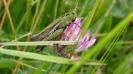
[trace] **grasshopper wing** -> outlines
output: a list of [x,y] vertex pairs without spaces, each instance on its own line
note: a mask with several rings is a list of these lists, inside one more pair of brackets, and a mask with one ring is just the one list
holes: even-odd
[[[55,25],[54,25],[51,27],[43,30],[39,33],[31,37],[31,40],[34,41],[39,41],[46,40],[44,41],[50,40],[52,40],[47,38],[52,34],[58,29],[60,22],[59,22]],[[36,48],[39,52],[41,50],[46,46],[41,45],[43,46],[36,46]]]

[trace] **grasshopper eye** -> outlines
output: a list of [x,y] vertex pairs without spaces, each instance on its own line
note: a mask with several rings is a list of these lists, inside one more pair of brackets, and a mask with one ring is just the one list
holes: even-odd
[[75,8],[72,12],[73,16],[76,12],[76,11]]
[[76,21],[74,20],[76,19],[72,19],[72,22]]

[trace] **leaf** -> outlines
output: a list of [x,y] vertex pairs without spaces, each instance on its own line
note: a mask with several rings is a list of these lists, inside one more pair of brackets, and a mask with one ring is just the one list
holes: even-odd
[[20,51],[12,50],[1,48],[0,49],[0,53],[4,54],[13,55],[11,56],[16,56],[24,58],[34,59],[37,60],[46,61],[58,63],[67,64],[75,64],[76,61],[73,61],[69,59],[59,57],[51,56],[43,55],[35,53],[27,52]]
[[40,45],[45,45],[58,44],[58,43],[62,45],[68,45],[75,44],[77,42],[75,41],[37,41],[35,42],[8,42],[0,43],[0,45],[13,46],[19,45],[22,46],[27,46]]

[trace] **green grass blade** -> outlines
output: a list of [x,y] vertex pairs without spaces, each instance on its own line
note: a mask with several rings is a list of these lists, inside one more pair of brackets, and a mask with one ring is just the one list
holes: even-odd
[[[8,59],[1,59],[0,62],[0,68],[13,67],[17,64],[17,63],[12,60]],[[34,61],[23,61],[23,63],[28,64],[32,64],[36,62]]]
[[40,45],[45,45],[58,44],[67,45],[71,45],[76,43],[76,41],[37,41],[35,42],[10,42],[0,43],[0,45],[13,46],[19,45],[20,46],[27,46]]
[[82,33],[83,36],[91,24],[91,22],[93,18],[99,4],[101,0],[96,0],[91,12],[89,18],[88,18],[86,23],[83,28],[84,29]]
[[34,59],[43,61],[47,61],[52,62],[66,64],[75,64],[75,61],[73,61],[69,59],[59,57],[51,56],[43,55],[35,53],[27,52],[18,51],[6,49],[0,48],[0,53],[4,54],[13,55],[11,56],[16,56],[24,58]]
[[[120,65],[116,68],[113,74],[119,74],[124,73],[125,74],[129,74],[131,68],[130,57],[132,57],[132,51],[131,51],[124,60],[125,61],[122,61]],[[124,72],[124,70],[125,70],[125,71]]]

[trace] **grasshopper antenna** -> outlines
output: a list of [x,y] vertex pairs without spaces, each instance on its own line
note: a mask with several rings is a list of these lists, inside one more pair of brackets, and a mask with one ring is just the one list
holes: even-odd
[[77,3],[75,9],[76,11],[78,7],[79,0],[77,0]]
[[75,13],[77,11],[79,0],[77,0],[76,6],[75,7],[73,11],[71,12]]

